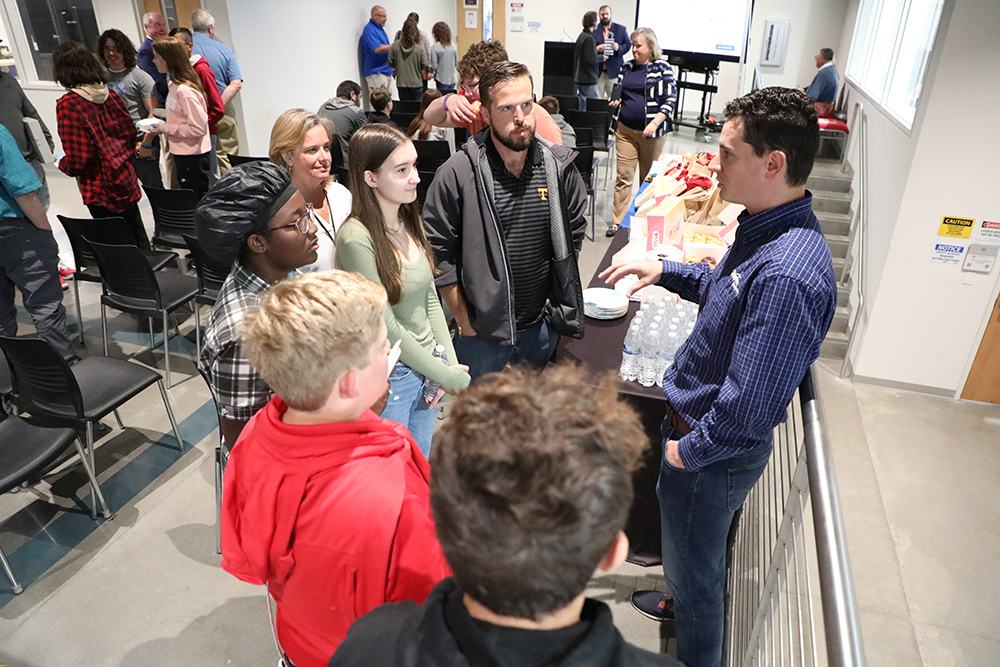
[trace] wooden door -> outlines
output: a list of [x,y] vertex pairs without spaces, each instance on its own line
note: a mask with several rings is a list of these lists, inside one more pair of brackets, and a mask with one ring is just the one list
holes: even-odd
[[964,399],[1000,404],[1000,297],[991,312],[991,316],[961,396]]
[[[460,0],[456,1],[457,9],[456,22],[453,33],[460,60],[471,45],[482,40],[482,26],[484,3],[493,0],[476,0],[473,5],[471,0]],[[474,11],[476,15],[476,23],[474,28],[465,28],[466,12]]]

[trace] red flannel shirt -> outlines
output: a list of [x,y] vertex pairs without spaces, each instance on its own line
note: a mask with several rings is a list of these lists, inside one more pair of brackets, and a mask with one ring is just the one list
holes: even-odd
[[216,83],[214,72],[204,57],[200,57],[192,67],[199,76],[206,99],[209,135],[218,135],[218,122],[225,114],[225,108]]
[[77,178],[84,204],[103,206],[114,212],[125,211],[140,200],[141,194],[130,158],[135,151],[135,127],[123,101],[114,91],[109,91],[108,99],[102,104],[92,103],[70,90],[57,101],[58,132],[66,155],[59,162],[60,171]]

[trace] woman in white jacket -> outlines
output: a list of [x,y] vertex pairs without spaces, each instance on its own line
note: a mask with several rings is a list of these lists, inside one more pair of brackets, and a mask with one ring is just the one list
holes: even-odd
[[331,147],[340,148],[332,123],[327,119],[303,109],[291,109],[280,115],[273,126],[270,139],[269,153],[270,161],[288,170],[293,183],[311,207],[311,215],[319,231],[317,237],[319,241],[318,259],[314,264],[303,267],[303,271],[329,270],[334,268],[335,242],[337,230],[350,214],[352,205],[351,193],[347,188],[336,182],[331,174]]

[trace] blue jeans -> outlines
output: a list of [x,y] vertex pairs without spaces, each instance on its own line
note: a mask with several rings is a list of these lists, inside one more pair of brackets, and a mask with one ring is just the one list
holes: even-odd
[[559,336],[543,321],[533,326],[518,332],[516,345],[507,345],[483,340],[475,336],[455,336],[453,342],[458,361],[468,366],[470,375],[473,381],[487,373],[502,371],[508,363],[514,364],[524,364],[540,369],[548,362],[558,342]]
[[665,460],[666,440],[679,438],[681,434],[669,421],[665,421],[663,431],[663,450],[657,492],[661,512],[663,569],[668,590],[673,597],[677,640],[677,659],[689,667],[717,667],[721,664],[724,623],[725,564],[727,540],[735,512],[740,508],[767,465],[771,452],[771,446],[708,465],[701,469],[689,471],[676,468]]
[[586,99],[589,98],[600,99],[597,83],[583,85],[574,83],[574,88],[578,101],[578,108],[582,111],[586,111]]
[[406,426],[425,457],[429,457],[436,417],[440,408],[431,410],[423,397],[424,376],[398,361],[389,377],[390,391],[387,405],[380,416]]

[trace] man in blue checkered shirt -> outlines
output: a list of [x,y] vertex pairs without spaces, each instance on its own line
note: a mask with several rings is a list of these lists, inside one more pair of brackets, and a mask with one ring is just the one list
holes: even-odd
[[711,164],[724,200],[745,205],[734,243],[718,266],[639,261],[613,266],[602,273],[610,284],[631,273],[640,278],[629,294],[649,284],[658,284],[701,306],[696,326],[662,379],[669,410],[663,425],[663,453],[657,491],[661,509],[663,568],[670,595],[654,591],[636,592],[632,602],[640,612],[654,619],[676,619],[677,657],[689,667],[719,667],[722,655],[726,541],[734,515],[762,473],[771,454],[773,428],[784,420],[787,406],[809,365],[817,358],[836,308],[836,286],[830,253],[812,208],[812,196],[805,188],[819,144],[818,118],[811,99],[800,91],[769,87],[730,102],[724,110],[728,118],[720,137],[720,154]]

